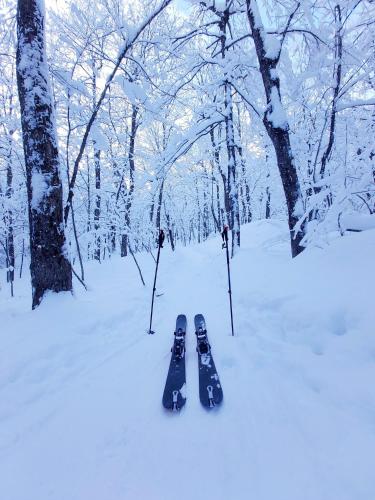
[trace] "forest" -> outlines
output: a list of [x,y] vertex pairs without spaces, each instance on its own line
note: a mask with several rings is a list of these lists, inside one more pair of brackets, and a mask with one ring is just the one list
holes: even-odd
[[73,280],[85,286],[85,262],[92,260],[103,262],[116,252],[124,257],[155,249],[159,228],[164,228],[171,247],[204,241],[228,224],[231,235],[231,256],[240,248],[241,225],[262,219],[283,219],[288,221],[291,255],[296,256],[309,246],[322,244],[330,233],[356,229],[352,217],[373,215],[375,167],[374,4],[367,0],[290,0],[144,1],[98,0],[92,10],[85,1],[49,1],[1,2],[2,22],[0,54],[0,256],[11,294],[27,260],[30,264],[34,307],[40,303],[45,290],[71,290]]

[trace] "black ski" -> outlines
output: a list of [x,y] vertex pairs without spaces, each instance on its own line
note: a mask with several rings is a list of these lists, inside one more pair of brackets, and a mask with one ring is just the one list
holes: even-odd
[[186,325],[187,323],[185,315],[178,315],[176,322],[176,328],[174,342],[171,351],[172,351],[172,355],[166,382],[163,397],[163,405],[166,409],[176,411],[181,409],[184,405],[186,401],[185,392],[186,377],[185,370],[185,343]]
[[223,399],[223,392],[211,352],[211,347],[208,340],[205,322],[205,320],[202,314],[197,314],[195,317],[195,331],[197,338],[198,366],[199,368],[199,390],[200,400],[203,406],[210,408],[220,404]]

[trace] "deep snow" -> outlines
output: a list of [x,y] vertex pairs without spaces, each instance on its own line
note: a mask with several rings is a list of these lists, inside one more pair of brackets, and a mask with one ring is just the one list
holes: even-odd
[[[16,299],[10,299],[5,284],[0,293],[0,500],[248,500],[373,500],[375,496],[374,452],[375,448],[375,314],[373,302],[375,230],[334,238],[328,247],[310,249],[291,261],[285,226],[277,221],[261,221],[242,228],[242,248],[231,264],[236,338],[231,338],[225,257],[219,235],[200,245],[170,251],[167,245],[162,251],[157,291],[165,293],[156,299],[154,322],[155,336],[146,335],[154,265],[151,255],[138,256],[148,286],[143,288],[132,259],[115,258],[100,265],[92,263],[86,267],[90,290],[86,293],[77,283],[75,295],[50,295],[39,309],[31,313],[28,277],[16,286]],[[224,404],[214,411],[205,411],[199,404],[193,316],[200,311],[205,314],[212,349],[224,392]],[[176,314],[185,313],[188,319],[186,407],[178,414],[168,414],[162,408],[161,399],[168,367]]]

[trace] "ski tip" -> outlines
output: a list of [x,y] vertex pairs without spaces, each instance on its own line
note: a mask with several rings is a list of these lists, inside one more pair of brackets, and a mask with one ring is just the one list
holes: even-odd
[[204,314],[196,314],[194,318],[194,321],[196,329],[197,329],[200,327],[202,327],[204,330],[205,328],[205,319],[203,315]]
[[178,331],[180,329],[186,331],[187,324],[187,320],[186,315],[182,314],[180,314],[177,316],[176,323],[176,330],[174,331]]

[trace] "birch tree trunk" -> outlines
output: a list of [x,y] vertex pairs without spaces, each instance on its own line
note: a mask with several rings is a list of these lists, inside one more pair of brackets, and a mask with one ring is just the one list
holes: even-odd
[[43,0],[18,0],[17,19],[17,33],[18,37],[16,65],[18,90],[20,103],[24,153],[26,169],[30,233],[30,265],[32,289],[32,309],[39,305],[46,291],[51,290],[55,292],[72,291],[72,272],[71,265],[65,253],[65,239],[63,217],[62,187],[60,175],[57,141],[45,48],[44,29],[45,8]]

